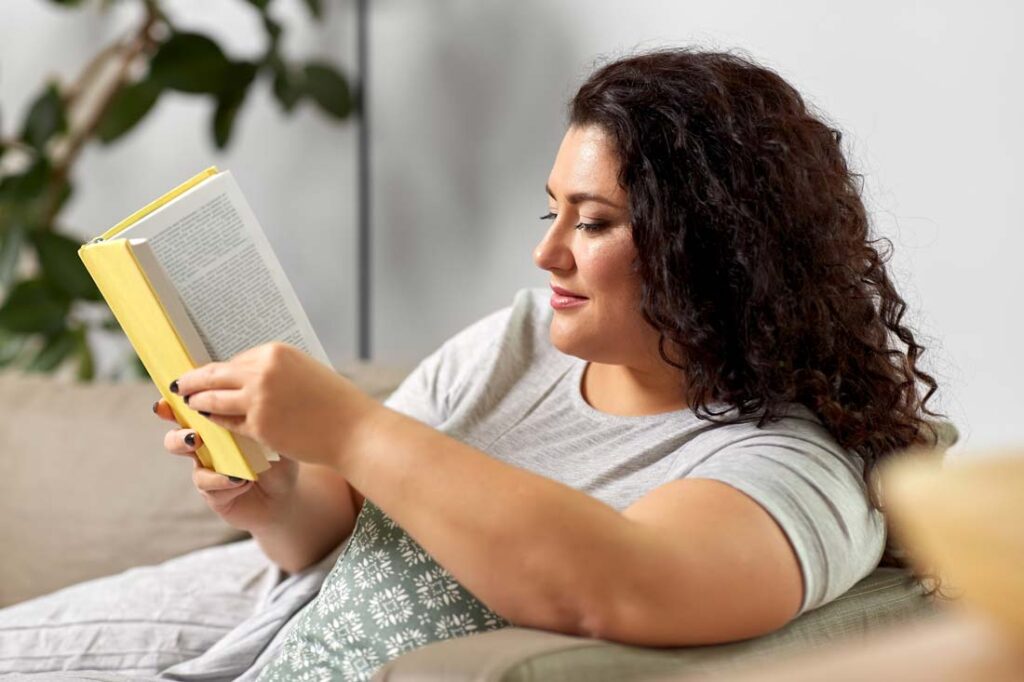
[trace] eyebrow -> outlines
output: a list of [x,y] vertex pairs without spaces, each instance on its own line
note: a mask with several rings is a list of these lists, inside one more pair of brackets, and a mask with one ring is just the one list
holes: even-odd
[[[600,195],[585,192],[573,193],[567,197],[567,201],[571,204],[577,204],[586,201],[590,201],[604,204],[612,208],[621,209],[622,207],[608,199]],[[546,193],[552,198],[556,198],[549,185],[545,184]]]

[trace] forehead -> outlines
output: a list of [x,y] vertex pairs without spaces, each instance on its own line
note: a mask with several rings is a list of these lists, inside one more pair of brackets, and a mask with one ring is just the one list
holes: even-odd
[[556,194],[568,194],[578,192],[586,192],[600,194],[612,199],[624,196],[624,192],[618,183],[619,163],[610,138],[602,128],[595,126],[578,127],[574,126],[568,129],[561,143],[549,177],[549,185]]

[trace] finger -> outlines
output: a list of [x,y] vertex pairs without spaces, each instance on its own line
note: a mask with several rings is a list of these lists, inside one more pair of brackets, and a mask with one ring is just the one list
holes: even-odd
[[168,402],[162,398],[153,404],[153,410],[156,415],[165,420],[178,423],[176,418]]
[[202,440],[198,433],[191,429],[172,429],[165,434],[163,447],[174,454],[187,455],[192,455],[197,448],[202,444]]
[[214,423],[236,433],[252,437],[245,428],[245,416],[236,416],[220,415],[212,413],[206,417]]
[[206,390],[191,394],[186,394],[184,400],[189,407],[207,416],[211,414],[234,416],[246,415],[247,409],[247,402],[245,398],[245,393],[241,390],[232,390],[221,389],[217,390]]
[[237,490],[232,490],[212,492],[201,492],[208,505],[216,512],[222,514],[229,509],[236,499],[240,497],[249,491],[250,487],[248,486],[239,486]]
[[193,470],[193,481],[195,485],[200,491],[207,492],[213,492],[243,488],[252,482],[245,479],[241,479],[234,481],[229,477],[204,467]]
[[242,376],[238,367],[229,362],[211,362],[183,374],[175,381],[171,382],[170,390],[182,396],[191,395],[200,391],[216,389],[237,389],[243,385]]

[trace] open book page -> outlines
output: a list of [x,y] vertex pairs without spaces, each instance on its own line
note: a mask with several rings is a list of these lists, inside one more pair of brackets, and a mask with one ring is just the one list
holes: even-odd
[[132,238],[129,242],[132,253],[145,275],[193,362],[198,366],[213,361],[206,346],[187,313],[177,291],[159,262],[148,239]]
[[[192,361],[198,365],[206,364],[212,360],[198,332],[192,323],[177,292],[164,269],[160,264],[148,240],[139,238],[129,239],[132,252],[157,297]],[[280,459],[278,454],[269,450],[256,441],[247,437],[235,434],[236,443],[252,469],[259,471],[265,470],[267,461],[276,461]]]
[[239,352],[269,341],[282,341],[295,345],[330,367],[330,362],[259,224],[229,172],[222,172],[198,185],[117,235],[129,238],[145,238],[180,298],[186,312],[212,360],[227,360]]

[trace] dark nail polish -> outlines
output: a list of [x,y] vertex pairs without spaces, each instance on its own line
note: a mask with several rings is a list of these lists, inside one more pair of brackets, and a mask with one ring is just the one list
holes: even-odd
[[152,406],[152,409],[155,414],[158,413],[158,409],[159,401],[155,401]]
[[195,432],[188,432],[184,437],[184,441],[187,445],[191,447],[195,446],[196,438]]
[[190,395],[186,395],[183,399],[186,405],[188,405],[190,397]]
[[200,414],[205,417],[209,417],[210,415],[210,413],[205,411],[201,411],[200,409],[199,414]]
[[177,394],[178,392],[178,384],[177,380],[175,380],[171,382],[169,386],[169,390],[173,393]]
[[235,483],[241,482],[243,479],[239,477],[229,476],[228,475],[229,480]]

